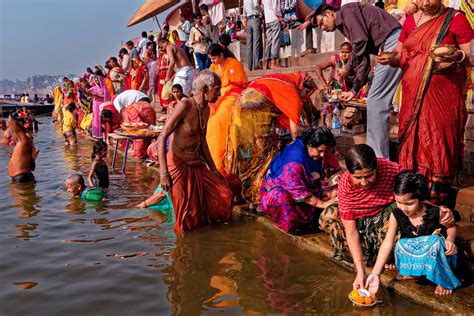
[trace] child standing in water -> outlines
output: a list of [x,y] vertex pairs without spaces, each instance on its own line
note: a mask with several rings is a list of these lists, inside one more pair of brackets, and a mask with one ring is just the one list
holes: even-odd
[[65,139],[65,144],[68,145],[75,145],[77,141],[76,134],[75,130],[77,126],[77,120],[74,112],[75,112],[76,108],[75,103],[69,103],[65,108],[63,112],[63,124],[62,122],[63,135]]
[[[399,173],[395,179],[394,186],[394,194],[397,206],[390,216],[388,232],[379,251],[376,263],[366,282],[366,288],[372,293],[376,293],[379,286],[379,276],[392,249],[398,232],[400,232],[401,238],[395,245],[395,264],[401,276],[425,277],[437,285],[435,293],[439,295],[448,295],[461,284],[454,274],[451,269],[456,267],[456,257],[457,249],[455,244],[456,226],[446,227],[440,224],[440,211],[439,207],[426,203],[430,196],[427,180],[423,175],[416,171],[406,170]],[[440,231],[444,236],[438,235]]]
[[91,168],[88,178],[89,186],[92,188],[98,187],[103,188],[109,188],[109,179],[108,168],[105,159],[108,153],[108,144],[101,139],[95,141],[93,148],[92,159],[93,162]]

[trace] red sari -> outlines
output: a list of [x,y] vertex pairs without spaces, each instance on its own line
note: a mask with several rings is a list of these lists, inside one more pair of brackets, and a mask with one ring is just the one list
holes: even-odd
[[[168,67],[169,63],[169,59],[165,53],[160,53],[158,57],[158,96],[160,101],[160,105],[164,108],[167,108],[171,101],[166,100],[162,99],[161,95],[165,81],[167,70],[162,68],[167,67]],[[173,76],[174,72],[174,71],[169,75]]]
[[453,69],[437,74],[433,69],[432,60],[429,56],[429,49],[437,43],[438,33],[445,34],[441,41],[442,44],[458,45],[470,42],[473,37],[473,31],[464,15],[452,12],[448,8],[443,14],[416,27],[413,15],[408,17],[403,27],[399,41],[403,43],[400,65],[403,72],[402,83],[402,103],[399,122],[400,126],[399,137],[399,161],[402,168],[418,170],[431,180],[432,198],[437,199],[445,198],[457,172],[462,165],[463,139],[466,116],[464,88],[466,81],[466,72],[465,67],[457,63]]
[[[138,90],[146,94],[148,91],[149,85],[149,81],[148,72],[146,66],[143,62],[139,57],[136,56],[131,60],[139,64],[135,67],[132,63],[132,67],[130,71],[131,77],[131,89],[134,90]],[[143,80],[145,80],[145,84],[143,86],[141,90],[140,87],[142,84]]]
[[[140,101],[133,103],[121,112],[125,123],[134,122],[143,122],[149,125],[156,125],[156,113],[151,104],[145,101]],[[140,159],[147,157],[147,149],[150,144],[151,140],[147,139],[139,139],[133,141],[134,151],[133,157]]]

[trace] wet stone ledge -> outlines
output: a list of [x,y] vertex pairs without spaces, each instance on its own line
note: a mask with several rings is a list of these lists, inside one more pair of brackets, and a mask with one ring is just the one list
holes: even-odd
[[[414,302],[431,308],[438,311],[453,314],[474,315],[474,298],[473,285],[456,290],[451,296],[437,296],[434,292],[434,286],[430,285],[422,285],[415,283],[415,280],[408,280],[400,281],[396,280],[397,271],[384,271],[380,278],[382,285],[392,290],[398,294]],[[250,211],[247,205],[233,206],[233,219],[236,220],[246,217],[253,217],[258,222],[280,233],[285,235],[295,243],[299,247],[308,251],[322,255],[346,269],[354,270],[351,264],[337,260],[332,257],[333,253],[329,236],[325,233],[312,234],[301,236],[297,236],[289,234],[281,230],[269,219],[264,216],[258,216],[254,212]],[[367,268],[367,274],[371,269]]]

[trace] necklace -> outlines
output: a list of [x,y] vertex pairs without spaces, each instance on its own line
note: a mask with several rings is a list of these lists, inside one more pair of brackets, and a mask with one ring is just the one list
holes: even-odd
[[[423,24],[431,20],[437,18],[443,11],[444,13],[444,6],[441,6],[439,10],[433,15],[428,18]],[[422,10],[421,13],[416,22],[416,27],[419,27],[420,25],[420,23],[424,15],[424,13]]]
[[194,99],[193,97],[193,103],[196,107],[198,112],[199,125],[201,133],[203,131],[205,127],[205,123],[204,120],[202,120],[201,110],[200,107],[199,107]]

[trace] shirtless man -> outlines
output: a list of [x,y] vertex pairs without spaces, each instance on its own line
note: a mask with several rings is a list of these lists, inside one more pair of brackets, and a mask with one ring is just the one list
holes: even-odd
[[169,65],[166,76],[165,82],[171,80],[171,75],[172,71],[175,71],[175,76],[173,81],[173,85],[178,84],[182,86],[184,95],[189,95],[192,87],[192,83],[194,78],[194,68],[187,56],[185,52],[182,48],[168,42],[168,40],[164,38],[160,40],[159,45],[160,51],[165,51],[169,59]]
[[12,179],[12,183],[27,183],[35,180],[33,173],[31,172],[35,170],[35,160],[38,154],[35,148],[32,138],[28,135],[27,131],[24,127],[24,119],[14,113],[9,118],[7,123],[14,136],[17,141],[17,143],[13,151],[11,159],[8,168],[8,174]]
[[[192,96],[178,101],[160,136],[158,146],[162,189],[169,192],[174,207],[176,223],[174,229],[178,233],[194,229],[221,220],[229,220],[232,194],[212,160],[206,139],[207,124],[210,112],[208,103],[216,101],[220,94],[221,80],[217,74],[209,70],[203,70],[197,76],[193,83]],[[167,154],[165,150],[166,140],[170,136],[170,147]]]

